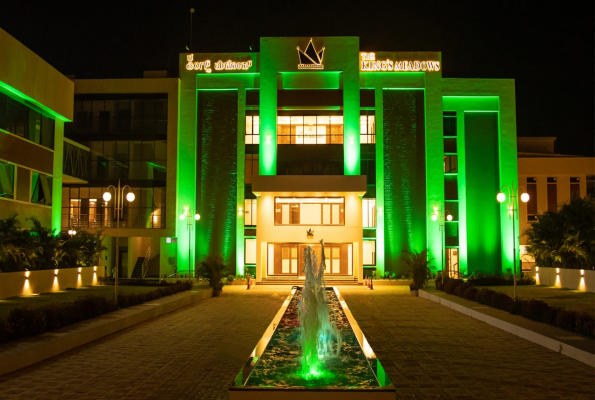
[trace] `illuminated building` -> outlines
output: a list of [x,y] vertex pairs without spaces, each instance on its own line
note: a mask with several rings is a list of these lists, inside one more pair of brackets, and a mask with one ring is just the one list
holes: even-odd
[[[122,276],[131,276],[138,258],[144,257],[150,245],[153,259],[147,276],[166,276],[191,269],[207,254],[222,255],[233,272],[253,272],[257,279],[299,278],[302,248],[325,240],[328,275],[361,281],[368,273],[406,275],[403,259],[407,250],[423,251],[426,247],[438,271],[442,269],[442,259],[451,273],[497,273],[512,268],[513,232],[508,212],[494,197],[502,185],[517,184],[515,81],[504,79],[444,79],[440,52],[361,52],[358,37],[262,38],[259,53],[180,54],[180,73],[177,79],[153,73],[142,79],[75,80],[74,92],[62,91],[66,104],[53,113],[74,122],[66,125],[64,168],[71,169],[68,182],[53,192],[53,227],[104,230],[107,248],[106,265],[114,265],[115,220],[112,205],[103,201],[100,194],[119,179],[132,187],[137,200],[125,206],[120,233]],[[201,215],[188,234],[188,225],[177,217],[187,208]],[[435,209],[453,216],[452,220],[432,219]],[[60,172],[54,169],[54,187]]]

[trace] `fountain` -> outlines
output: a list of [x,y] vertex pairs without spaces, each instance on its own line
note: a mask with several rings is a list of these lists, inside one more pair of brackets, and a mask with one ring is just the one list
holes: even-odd
[[341,400],[360,399],[394,399],[395,389],[341,296],[337,288],[326,288],[324,280],[325,262],[323,241],[320,265],[314,251],[308,247],[304,252],[304,262],[305,283],[303,287],[294,287],[229,389],[230,400],[251,399],[304,399],[327,399],[341,396]]

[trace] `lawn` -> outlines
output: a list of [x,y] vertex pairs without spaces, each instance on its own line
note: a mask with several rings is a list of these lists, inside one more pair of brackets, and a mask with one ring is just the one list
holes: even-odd
[[[14,308],[22,306],[38,307],[53,303],[74,302],[79,296],[92,295],[101,295],[114,297],[114,286],[108,285],[102,286],[91,286],[65,290],[59,292],[45,293],[37,295],[16,297],[0,300],[0,317],[6,317],[10,312]],[[159,287],[145,286],[128,286],[118,285],[118,291],[125,294],[132,293],[142,293],[152,291]]]
[[[549,286],[540,286],[534,285],[524,286],[517,286],[517,298],[525,300],[535,299],[544,301],[551,306],[562,307],[571,310],[585,312],[595,317],[595,293],[578,291],[579,290],[562,289]],[[513,286],[488,286],[486,287],[497,292],[502,292],[513,298]]]

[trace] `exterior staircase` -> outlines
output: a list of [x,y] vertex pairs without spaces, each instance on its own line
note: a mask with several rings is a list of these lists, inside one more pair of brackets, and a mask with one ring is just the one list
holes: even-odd
[[[262,281],[257,283],[257,285],[277,285],[300,286],[304,286],[305,278],[289,277],[270,277],[268,278],[264,278]],[[359,284],[356,278],[350,276],[348,277],[339,277],[335,276],[325,278],[325,282],[327,287],[336,286],[353,285],[357,285]]]
[[143,266],[145,259],[145,257],[138,257],[137,261],[134,268],[132,272],[131,279],[142,279],[143,277]]

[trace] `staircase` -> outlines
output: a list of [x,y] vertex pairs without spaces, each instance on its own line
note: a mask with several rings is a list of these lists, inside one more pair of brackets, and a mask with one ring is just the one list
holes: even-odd
[[[305,278],[291,277],[268,277],[270,278],[265,278],[260,282],[257,283],[257,285],[277,285],[300,286],[304,286]],[[327,287],[335,286],[352,285],[357,285],[359,284],[356,278],[350,276],[348,277],[333,276],[325,278],[325,282]]]
[[137,261],[134,268],[132,272],[131,279],[143,279],[143,266],[145,259],[145,257],[138,257]]

